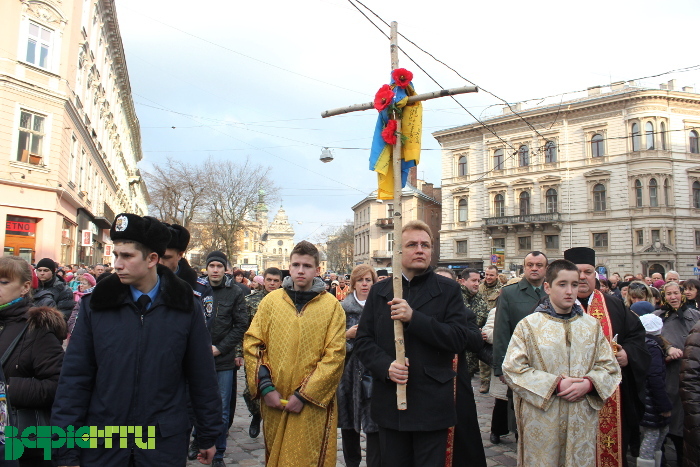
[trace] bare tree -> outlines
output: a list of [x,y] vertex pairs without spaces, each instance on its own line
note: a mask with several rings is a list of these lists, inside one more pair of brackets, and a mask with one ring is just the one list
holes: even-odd
[[154,164],[152,171],[144,173],[151,200],[149,211],[156,217],[164,222],[178,224],[189,229],[192,222],[196,220],[197,215],[202,213],[206,202],[207,177],[204,176],[204,165],[189,164],[174,160],[168,157],[164,164]]
[[341,273],[351,273],[353,265],[354,229],[352,222],[348,220],[346,224],[341,227],[330,231],[326,243],[326,252],[329,269]]

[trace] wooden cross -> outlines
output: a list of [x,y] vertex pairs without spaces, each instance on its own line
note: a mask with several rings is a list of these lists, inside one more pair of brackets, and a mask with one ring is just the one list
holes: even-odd
[[[394,298],[402,298],[402,293],[401,241],[402,221],[402,204],[401,200],[402,186],[401,148],[402,144],[401,137],[398,137],[392,151],[394,207],[394,218],[393,227],[394,237],[392,257],[393,285]],[[472,92],[478,92],[478,88],[474,86],[465,86],[460,88],[444,89],[434,92],[416,95],[408,97],[408,104],[440,97]],[[405,352],[403,323],[399,320],[394,320],[394,327],[396,358],[397,363],[405,366]],[[363,110],[374,109],[373,101],[325,111],[321,114],[323,118]],[[399,68],[398,61],[397,28],[397,22],[391,22],[390,44],[391,62],[392,71]],[[397,406],[399,410],[407,410],[406,391],[406,385],[397,385]],[[401,136],[401,119],[397,119],[396,133]]]

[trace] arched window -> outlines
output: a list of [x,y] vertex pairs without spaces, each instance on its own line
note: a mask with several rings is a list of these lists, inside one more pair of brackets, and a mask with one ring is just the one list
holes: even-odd
[[689,142],[690,152],[695,154],[700,153],[699,140],[698,132],[694,130],[691,130],[690,133],[689,138]]
[[658,207],[659,203],[658,202],[658,184],[656,180],[657,179],[652,178],[649,182],[649,191],[650,203],[650,207]]
[[273,254],[277,254],[277,249],[275,248],[273,248]]
[[639,124],[633,123],[631,127],[632,150],[635,152],[640,151],[641,145],[641,137],[639,128]]
[[530,194],[526,191],[522,191],[519,197],[519,212],[521,216],[525,216],[530,214]]
[[606,211],[606,187],[602,184],[597,184],[593,187],[594,207],[594,211]]
[[468,217],[468,208],[467,199],[463,198],[459,200],[458,205],[458,218],[459,222],[466,222]]
[[461,156],[458,161],[458,176],[463,176],[467,175],[467,160],[466,156]]
[[497,217],[504,217],[505,215],[505,203],[504,196],[501,194],[497,194],[494,198],[494,216]]
[[666,150],[666,127],[665,122],[661,122],[660,125],[660,138],[661,148],[662,150]]
[[670,191],[670,182],[668,178],[667,177],[664,181],[663,189],[665,205],[667,206],[671,206]]
[[557,161],[557,149],[556,144],[552,141],[548,141],[545,146],[545,163],[553,163]]
[[504,153],[503,149],[499,149],[494,152],[494,170],[502,170],[504,167],[503,162],[504,164]]
[[638,179],[636,180],[635,181],[635,191],[636,207],[642,207],[643,205],[643,193],[642,182]]
[[652,122],[647,122],[645,126],[646,140],[646,149],[651,150],[655,148],[654,139],[654,127]]
[[604,156],[604,140],[602,134],[596,133],[591,139],[591,151],[592,157],[600,157]]
[[556,190],[552,188],[547,190],[545,197],[546,199],[546,212],[550,213],[554,213],[558,212],[558,195]]
[[700,209],[700,182],[696,181],[695,181],[692,186],[693,206],[694,208],[699,209]]
[[521,145],[518,151],[519,159],[519,163],[520,167],[524,167],[529,165],[529,149],[527,145]]

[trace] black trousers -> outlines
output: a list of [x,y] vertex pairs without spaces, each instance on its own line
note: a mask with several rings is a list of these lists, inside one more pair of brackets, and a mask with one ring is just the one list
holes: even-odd
[[447,447],[447,429],[432,431],[400,431],[379,427],[380,448],[382,459],[382,467],[444,467]]
[[498,436],[504,436],[509,433],[508,420],[508,401],[496,398],[495,401],[492,413],[491,432],[492,433]]
[[[362,459],[361,444],[360,434],[353,429],[341,429],[343,454],[346,467],[359,467]],[[381,462],[379,432],[373,433],[366,433],[366,463],[367,467],[381,467]]]

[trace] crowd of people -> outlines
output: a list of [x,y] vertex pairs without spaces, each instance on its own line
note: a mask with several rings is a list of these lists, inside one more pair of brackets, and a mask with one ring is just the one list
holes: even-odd
[[[238,392],[237,371],[245,371],[245,387],[240,391],[250,414],[249,437],[264,436],[266,464],[271,466],[336,465],[336,441],[339,428],[346,467],[371,466],[487,466],[471,381],[477,381],[479,392],[494,398],[490,440],[495,445],[511,433],[517,441],[517,461],[519,466],[626,466],[631,456],[639,467],[665,466],[665,450],[672,445],[678,466],[700,466],[700,281],[669,271],[664,277],[613,273],[609,278],[596,273],[595,251],[587,247],[571,248],[556,260],[534,250],[525,257],[522,276],[510,279],[491,265],[484,270],[431,268],[434,238],[429,226],[419,221],[407,222],[401,234],[401,277],[361,264],[349,274],[321,274],[318,248],[307,241],[299,242],[290,253],[289,270],[269,268],[260,274],[232,268],[225,253],[216,250],[206,256],[204,275],[192,268],[184,257],[191,237],[186,228],[123,212],[116,217],[110,232],[114,247],[114,265],[59,265],[48,257],[32,265],[17,257],[0,257],[0,425],[44,424],[62,428],[121,426],[154,427],[155,449],[145,449],[135,435],[115,444],[102,440],[89,449],[70,443],[54,449],[52,461],[38,445],[25,448],[16,466],[184,466],[188,459],[223,467]],[[397,353],[396,328],[402,328],[405,360]],[[396,394],[405,390],[406,404]],[[367,442],[363,460],[362,432]]]

